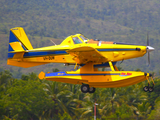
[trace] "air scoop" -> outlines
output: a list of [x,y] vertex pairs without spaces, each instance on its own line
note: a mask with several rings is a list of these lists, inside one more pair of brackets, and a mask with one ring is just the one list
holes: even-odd
[[150,46],[147,46],[147,52],[155,51],[154,50],[154,48]]

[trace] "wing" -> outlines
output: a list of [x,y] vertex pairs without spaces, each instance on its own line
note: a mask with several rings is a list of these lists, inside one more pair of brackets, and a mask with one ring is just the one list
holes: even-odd
[[72,56],[74,56],[73,59],[75,62],[76,60],[76,63],[80,64],[84,64],[88,62],[100,63],[107,62],[108,59],[105,57],[99,52],[95,49],[91,47],[86,46],[84,47],[80,47],[76,48],[66,51],[68,53]]

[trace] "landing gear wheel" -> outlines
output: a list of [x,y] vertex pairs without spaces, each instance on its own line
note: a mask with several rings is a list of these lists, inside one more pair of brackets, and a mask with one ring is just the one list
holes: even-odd
[[148,88],[150,87],[146,86],[142,89],[146,92],[150,89]]
[[154,88],[153,87],[149,87],[149,90],[148,88],[149,92],[153,92]]
[[89,93],[94,93],[95,92],[95,88],[94,87],[90,87],[89,89]]
[[85,93],[89,92],[89,85],[86,84],[82,84],[81,89],[82,92]]

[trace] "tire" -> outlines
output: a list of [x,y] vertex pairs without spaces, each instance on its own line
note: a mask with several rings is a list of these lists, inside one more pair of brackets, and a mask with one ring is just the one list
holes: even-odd
[[94,93],[95,92],[95,88],[94,87],[90,87],[89,89],[89,93]]
[[150,87],[146,86],[142,89],[146,92],[150,89],[148,88]]
[[149,87],[148,91],[149,89],[149,92],[153,92],[154,90],[154,88],[153,87]]
[[89,85],[85,84],[84,83],[81,87],[81,91],[84,93],[90,92],[89,91]]

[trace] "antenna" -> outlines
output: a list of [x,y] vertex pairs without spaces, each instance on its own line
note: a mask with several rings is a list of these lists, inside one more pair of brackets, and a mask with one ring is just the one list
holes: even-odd
[[55,42],[51,39],[49,40],[56,46]]

